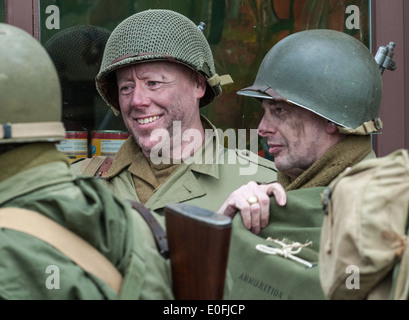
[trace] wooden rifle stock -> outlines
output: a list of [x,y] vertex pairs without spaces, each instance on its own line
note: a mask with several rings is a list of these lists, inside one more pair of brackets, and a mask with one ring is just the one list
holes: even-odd
[[183,300],[219,300],[223,299],[226,272],[231,232],[231,218],[213,212],[196,206],[182,203],[167,205],[164,210],[165,214],[168,245],[172,271],[173,287],[173,291],[176,299]]

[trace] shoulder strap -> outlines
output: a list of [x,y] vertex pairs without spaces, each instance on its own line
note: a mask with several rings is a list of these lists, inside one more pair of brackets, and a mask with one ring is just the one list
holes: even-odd
[[[132,200],[128,200],[136,211],[139,212],[147,223],[154,237],[159,251],[162,256],[166,259],[169,257],[168,245],[167,241],[167,237],[166,233],[152,214],[149,209],[144,206],[143,204]],[[95,156],[91,159],[85,159],[81,169],[82,174],[94,176],[98,178],[102,178],[112,165],[113,159],[112,157]]]
[[[407,242],[407,237],[406,240],[406,246],[402,256],[401,260],[396,263],[393,272],[392,284],[392,288],[390,298],[394,300],[407,300],[409,297],[409,276],[408,278],[409,270],[409,246]],[[407,222],[406,233],[409,238],[409,230],[408,226],[409,222]]]
[[160,253],[165,259],[169,258],[169,254],[167,237],[166,233],[157,220],[152,214],[149,209],[144,206],[143,204],[132,200],[128,200],[131,204],[133,208],[139,212],[147,223],[150,228],[153,235],[155,239],[156,244]]
[[0,211],[0,227],[11,229],[26,233],[48,243],[63,253],[83,269],[99,278],[109,285],[115,292],[119,293],[122,282],[122,277],[118,270],[111,264],[111,262],[96,249],[83,239],[64,227],[43,215],[35,211],[19,208],[2,208]]
[[113,161],[113,157],[101,156],[95,156],[92,158],[82,158],[80,162],[75,167],[75,169],[72,169],[75,175],[80,175],[95,176],[99,178],[103,177],[104,175],[109,169]]
[[112,165],[113,159],[112,157],[106,157],[104,161],[103,161],[96,174],[96,177],[101,178],[102,178]]

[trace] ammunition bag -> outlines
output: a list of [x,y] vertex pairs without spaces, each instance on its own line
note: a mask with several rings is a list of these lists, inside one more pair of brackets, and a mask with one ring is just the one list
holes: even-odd
[[229,253],[228,270],[231,277],[227,280],[231,286],[230,294],[225,295],[225,299],[266,300],[264,299],[283,300],[291,299],[300,300],[311,299],[316,300],[324,298],[319,279],[318,257],[321,229],[324,213],[320,197],[325,187],[316,187],[296,190],[287,192],[287,203],[285,207],[279,207],[273,197],[270,202],[270,213],[269,224],[257,235],[251,232],[243,226],[241,217],[238,213],[233,220],[232,234]]
[[[320,270],[320,279],[326,299],[363,299],[380,298],[407,299],[409,282],[408,278],[409,258],[407,251],[407,220],[409,205],[409,158],[407,150],[401,149],[381,158],[365,160],[339,175],[328,187],[323,193],[322,198],[326,213],[323,224],[321,239],[319,260]],[[381,285],[386,279],[389,281],[389,285]]]

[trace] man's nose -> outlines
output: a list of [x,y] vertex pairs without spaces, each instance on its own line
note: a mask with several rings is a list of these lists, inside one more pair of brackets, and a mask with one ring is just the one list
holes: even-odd
[[272,117],[265,114],[264,115],[260,122],[257,130],[259,135],[262,137],[266,137],[270,134],[273,134],[277,132],[277,126],[276,124],[277,120]]
[[150,104],[150,100],[148,91],[144,86],[143,84],[137,82],[135,85],[134,90],[132,94],[132,106],[137,107],[149,106]]

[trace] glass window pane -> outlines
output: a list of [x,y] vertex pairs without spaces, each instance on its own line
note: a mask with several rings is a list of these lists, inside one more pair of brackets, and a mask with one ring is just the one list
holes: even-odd
[[5,7],[4,0],[0,0],[0,22],[3,23],[5,22],[5,9],[4,11]]
[[[102,56],[104,44],[110,32],[125,18],[134,13],[148,9],[169,9],[182,13],[198,24],[202,21],[206,23],[204,32],[214,53],[216,69],[219,75],[230,74],[235,82],[223,88],[223,94],[209,105],[201,109],[201,113],[208,117],[215,125],[223,129],[256,129],[262,115],[258,100],[236,95],[237,91],[252,84],[262,59],[271,47],[281,39],[292,33],[307,29],[326,28],[338,30],[352,35],[369,47],[370,41],[369,0],[212,0],[74,0],[70,1],[54,0],[39,0],[40,40],[51,54],[58,67],[62,86],[64,107],[64,120],[68,130],[125,130],[120,117],[115,117],[97,93],[94,82]],[[261,143],[259,154],[263,154]]]

